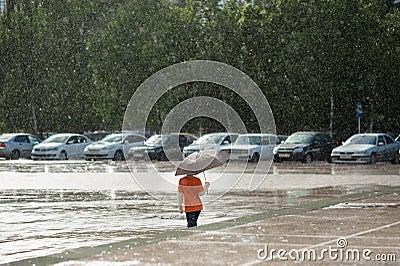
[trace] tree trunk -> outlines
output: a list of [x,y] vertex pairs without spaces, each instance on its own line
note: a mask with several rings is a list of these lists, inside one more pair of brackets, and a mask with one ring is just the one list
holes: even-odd
[[29,57],[30,63],[28,66],[28,79],[27,86],[29,86],[30,90],[30,101],[32,114],[33,130],[35,135],[38,135],[38,124],[36,112],[36,86],[37,84],[35,75],[34,70],[34,47],[33,39],[34,41],[33,32],[33,3],[30,3],[28,7],[29,16],[30,22],[29,27],[29,38],[30,36],[28,48],[29,52]]
[[155,104],[158,123],[158,127],[157,131],[158,131],[160,135],[161,133],[162,128],[163,124],[163,121],[161,111],[159,107],[159,104],[157,103]]
[[370,109],[370,121],[369,132],[373,132],[374,122],[374,112],[373,103],[371,100]]
[[38,134],[38,125],[36,113],[36,107],[34,102],[32,100],[31,102],[32,114],[33,126],[33,130],[35,135],[37,136]]
[[330,93],[330,124],[329,129],[330,127],[330,131],[329,133],[332,138],[333,132],[333,124],[334,108],[334,101],[333,90],[331,86]]

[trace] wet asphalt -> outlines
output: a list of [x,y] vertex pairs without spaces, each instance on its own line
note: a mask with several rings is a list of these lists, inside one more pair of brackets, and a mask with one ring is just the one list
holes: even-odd
[[[400,165],[381,163],[374,165],[337,165],[320,162],[310,164],[292,163],[272,164],[267,177],[261,186],[255,191],[247,190],[246,180],[239,182],[235,188],[225,193],[218,200],[207,203],[198,228],[186,229],[184,220],[177,223],[175,227],[152,231],[146,230],[143,235],[136,234],[129,238],[108,243],[76,248],[52,254],[13,261],[9,265],[109,265],[168,264],[221,265],[253,265],[271,262],[282,264],[304,263],[309,264],[340,264],[347,263],[359,265],[381,263],[396,265],[396,261],[400,260],[400,199]],[[0,184],[0,189],[3,193],[15,189],[29,189],[16,181],[15,177],[25,181],[33,179],[37,189],[55,190],[60,188],[49,186],[46,176],[68,178],[109,174],[123,179],[124,186],[115,185],[113,181],[98,182],[92,187],[86,182],[78,182],[70,189],[118,189],[125,187],[130,175],[130,169],[124,162],[88,162],[84,161],[52,162],[43,161],[35,162],[28,160],[8,161],[0,160],[0,178],[6,181]],[[174,170],[174,165],[164,162],[155,164],[159,171],[168,173]],[[245,172],[251,172],[254,165],[245,166]],[[145,170],[147,164],[143,163],[136,168]],[[222,217],[210,217],[207,213],[218,214]],[[339,246],[339,240],[345,241],[345,246]],[[243,170],[243,165],[237,164],[237,169]],[[356,257],[363,252],[369,253],[364,256]],[[128,190],[137,190],[133,184]],[[302,252],[307,256],[301,259]],[[235,168],[231,168],[231,172],[235,173]]]

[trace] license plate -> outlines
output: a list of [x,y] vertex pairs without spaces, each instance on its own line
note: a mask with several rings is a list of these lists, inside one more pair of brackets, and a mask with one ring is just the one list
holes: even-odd
[[348,159],[352,159],[352,157],[350,156],[340,156],[340,159],[344,159],[344,160]]
[[286,158],[290,158],[290,154],[283,153],[278,155],[280,156],[278,157]]
[[135,152],[134,155],[135,158],[139,158],[143,157],[143,153],[137,152]]

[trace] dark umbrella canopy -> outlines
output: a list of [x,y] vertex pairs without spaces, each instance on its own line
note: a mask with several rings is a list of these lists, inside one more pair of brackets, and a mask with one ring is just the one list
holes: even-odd
[[223,151],[208,150],[204,151],[195,152],[186,157],[178,166],[175,175],[195,175],[202,172],[223,165],[229,158],[229,154]]

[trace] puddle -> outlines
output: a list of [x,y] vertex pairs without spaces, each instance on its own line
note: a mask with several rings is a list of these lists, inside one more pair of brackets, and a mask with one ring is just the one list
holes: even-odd
[[[153,236],[171,229],[185,228],[186,223],[175,207],[164,202],[155,200],[145,193],[138,191],[107,190],[103,191],[91,190],[26,190],[0,190],[0,212],[8,214],[0,217],[0,264],[35,257],[52,254],[80,247],[95,246],[128,239]],[[217,201],[206,204],[198,223],[204,225],[218,222],[266,211],[282,209],[305,202],[309,202],[323,198],[333,198],[337,196],[363,190],[358,187],[354,189],[341,187],[328,187],[317,189],[278,191],[234,191],[225,195]],[[166,197],[176,198],[176,194],[165,194]]]

